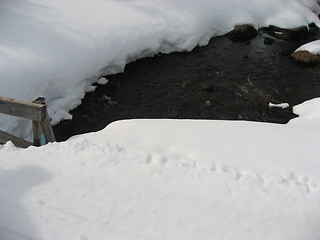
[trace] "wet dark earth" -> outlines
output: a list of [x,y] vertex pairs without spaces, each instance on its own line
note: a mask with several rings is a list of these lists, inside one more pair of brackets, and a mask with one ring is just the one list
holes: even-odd
[[[72,111],[73,119],[61,122],[53,128],[58,141],[64,140],[73,135],[100,130],[113,121],[124,119],[147,118],[207,119],[230,120],[245,120],[278,123],[286,123],[295,116],[292,112],[292,107],[307,100],[320,96],[320,67],[302,65],[295,62],[290,58],[290,54],[296,49],[303,44],[320,38],[320,31],[313,29],[307,38],[290,41],[286,41],[271,37],[261,29],[258,36],[250,41],[244,42],[233,42],[225,37],[219,37],[212,39],[206,47],[197,47],[191,52],[164,54],[136,61],[127,65],[124,72],[106,77],[109,81],[106,85],[99,85],[94,93],[87,93],[80,106]],[[269,102],[276,103],[289,103],[290,107],[285,109],[269,107]],[[275,40],[270,42],[265,43],[267,37]]]

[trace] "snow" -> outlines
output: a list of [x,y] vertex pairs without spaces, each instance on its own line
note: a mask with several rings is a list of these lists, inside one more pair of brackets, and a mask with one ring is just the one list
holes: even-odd
[[300,116],[289,121],[289,124],[299,126],[307,126],[316,128],[320,128],[320,98],[317,98],[310,100],[298,105],[293,108],[293,112],[298,115]]
[[[319,162],[320,148],[320,113],[308,118],[311,112],[319,113],[320,99],[315,99],[294,107],[295,112],[300,114],[298,127],[295,120],[286,125],[239,121],[187,120],[125,120],[112,123],[102,131],[76,136],[65,142],[49,144],[43,147],[15,148],[10,141],[0,148],[0,210],[2,218],[0,218],[0,239],[10,240],[25,239],[137,239],[269,239],[316,240],[320,234],[318,224],[320,220]],[[317,121],[318,126],[309,124]]]
[[[206,45],[211,37],[224,34],[231,30],[238,24],[251,24],[257,28],[273,25],[286,28],[304,26],[313,22],[320,27],[320,21],[317,16],[320,12],[320,7],[315,0],[271,0],[267,1],[259,0],[221,0],[214,1],[208,0],[195,1],[191,0],[157,0],[153,1],[141,0],[93,0],[89,3],[85,0],[54,1],[44,0],[21,0],[17,1],[4,0],[0,2],[1,27],[0,38],[0,96],[9,97],[27,101],[31,101],[42,95],[47,99],[49,114],[54,124],[65,118],[71,119],[68,112],[80,104],[85,92],[92,91],[90,87],[100,76],[123,71],[125,64],[139,58],[156,54],[160,52],[167,53],[174,51],[190,51],[197,45]],[[31,136],[31,124],[20,119],[14,120],[10,118],[1,116],[0,121],[1,129],[22,137]]]
[[295,52],[300,51],[307,51],[313,54],[314,55],[320,55],[320,40],[315,40],[317,41],[310,42],[306,44],[303,45],[296,50],[295,51]]
[[[320,120],[319,99],[314,99],[292,108],[299,117],[290,121],[287,125],[234,121],[182,120],[129,120],[114,122],[101,131],[77,136],[60,143],[51,143],[43,147],[15,148],[11,142],[0,146],[0,240],[73,239],[85,240],[96,239],[141,239],[215,239],[224,240],[267,239],[316,240],[320,235],[320,194],[319,190]],[[94,90],[93,82],[107,83],[99,76],[122,71],[126,63],[141,57],[163,52],[190,50],[196,46],[206,44],[211,37],[229,32],[235,24],[250,23],[259,28],[270,24],[282,27],[294,27],[314,22],[319,26],[320,7],[314,0],[271,0],[267,1],[223,0],[182,1],[110,0],[75,1],[23,0],[18,1],[2,0],[0,4],[0,78],[1,84],[0,95],[31,101],[39,96],[46,97],[53,124],[65,118],[72,119],[68,111],[78,105],[86,92]],[[30,136],[30,129],[24,121],[1,117],[0,127],[22,136]]]
[[100,77],[97,81],[98,84],[103,85],[107,84],[108,83],[108,79],[107,79],[104,77]]
[[269,105],[270,108],[280,108],[284,109],[289,107],[290,105],[288,103],[284,103],[276,104],[270,102]]
[[32,147],[24,150],[16,149],[10,142],[0,148],[0,161],[1,165],[0,188],[1,197],[0,212],[6,218],[0,218],[0,235],[2,239],[163,239],[316,239],[320,233],[318,226],[320,219],[319,166],[320,143],[319,139],[320,129],[261,123],[196,120],[126,120],[113,123],[100,132],[77,136],[63,143],[53,143],[40,148]]

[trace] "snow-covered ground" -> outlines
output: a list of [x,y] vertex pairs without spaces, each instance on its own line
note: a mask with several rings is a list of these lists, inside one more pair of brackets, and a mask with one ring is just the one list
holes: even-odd
[[[320,160],[320,120],[319,115],[320,111],[319,98],[301,105],[296,110],[301,114],[299,126],[295,126],[295,121],[286,125],[233,121],[179,120],[127,120],[113,123],[100,132],[77,136],[65,142],[49,144],[40,148],[17,149],[10,142],[0,148],[0,240],[35,239],[77,239],[82,240],[117,239],[121,240],[130,239],[217,239],[221,240],[228,239],[318,240],[320,235],[319,223],[320,219]],[[318,125],[309,126],[308,111],[311,110],[318,113],[317,118]]]
[[[100,132],[76,136],[63,143],[53,143],[37,148],[17,149],[10,142],[0,148],[0,240],[51,239],[59,240],[72,239],[86,240],[113,239],[194,239],[245,240],[249,239],[296,240],[318,240],[320,235],[320,173],[320,99],[314,99],[293,108],[294,112],[301,116],[285,125],[234,121],[182,120],[127,120],[113,123]],[[117,0],[71,0],[67,1],[31,0],[1,0],[0,5],[0,95],[30,101],[41,95],[47,98],[50,114],[54,122],[70,117],[67,111],[79,104],[84,92],[92,90],[91,85],[100,75],[122,71],[126,63],[137,58],[162,52],[190,50],[195,46],[206,44],[210,37],[228,32],[235,24],[250,23],[259,28],[270,24],[282,27],[296,27],[314,22],[320,27],[318,16],[320,9],[315,0],[216,0],[170,0]],[[28,136],[30,132],[21,121],[13,121],[1,116],[0,128],[11,131],[20,136]],[[99,83],[107,83],[100,78]]]
[[[40,96],[47,98],[49,111],[53,124],[64,118],[71,118],[68,111],[79,105],[86,91],[93,91],[92,84],[99,76],[122,71],[126,63],[142,57],[162,52],[166,53],[174,51],[189,51],[197,45],[206,45],[211,37],[223,34],[233,29],[236,24],[251,24],[257,28],[273,25],[287,28],[307,25],[313,22],[320,26],[320,22],[317,16],[320,12],[320,8],[316,0],[214,0],[152,0],[90,0],[55,0],[0,0],[0,81],[1,85],[0,96],[10,97],[22,100],[31,101]],[[0,129],[11,132],[22,137],[30,136],[31,130],[29,121],[17,120],[0,116]]]

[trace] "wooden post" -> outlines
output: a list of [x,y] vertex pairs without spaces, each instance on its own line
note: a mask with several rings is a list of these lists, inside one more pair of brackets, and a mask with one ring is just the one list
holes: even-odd
[[[3,97],[0,97],[0,113],[24,118],[32,120],[33,129],[34,145],[39,146],[44,145],[49,142],[54,142],[55,138],[54,134],[47,111],[45,102],[45,98],[41,97],[38,98],[31,103]],[[4,143],[8,141],[12,141],[16,146],[20,147],[26,147],[31,145],[31,143],[16,137],[10,134],[0,131],[0,143]]]
[[47,111],[45,113],[46,115],[44,120],[42,121],[41,122],[41,126],[45,136],[47,142],[55,142],[56,140],[55,141],[55,136],[53,131],[52,126],[50,122],[50,119],[48,114]]
[[44,115],[41,116],[41,120],[40,121],[36,120],[33,120],[33,130],[34,144],[35,146],[39,146],[47,144],[49,142],[53,142],[55,141],[55,137],[53,131],[48,114],[46,108],[45,98],[41,97],[40,97],[33,101],[33,103],[39,104],[44,106],[45,111],[42,112]]
[[41,143],[41,136],[43,135],[43,131],[42,131],[40,122],[35,120],[32,120],[33,139],[33,145],[35,146],[39,146],[43,145]]

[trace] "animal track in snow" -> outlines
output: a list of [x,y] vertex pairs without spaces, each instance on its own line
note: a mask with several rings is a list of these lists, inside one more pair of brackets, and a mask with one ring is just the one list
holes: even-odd
[[289,186],[287,187],[300,187],[304,188],[307,193],[311,193],[311,191],[317,187],[317,184],[312,181],[311,177],[307,176],[300,175],[294,172],[290,172],[286,174],[275,173],[271,174],[270,173],[264,174],[257,173],[245,171],[241,171],[237,168],[228,166],[221,162],[216,162],[208,169],[212,172],[218,174],[227,174],[233,177],[236,181],[240,182],[246,178],[247,178],[260,183],[265,186],[269,184],[284,184]]
[[312,189],[316,188],[317,187],[316,183],[313,182],[310,177],[306,176],[300,176],[293,172],[290,172],[290,173],[286,175],[282,175],[281,184],[285,184],[289,186],[304,187],[308,193],[310,193]]
[[149,164],[156,164],[163,165],[163,166],[167,164],[168,163],[168,159],[165,157],[161,155],[157,154],[151,154],[153,155],[148,154],[146,158],[146,163]]
[[179,159],[175,161],[170,162],[165,156],[158,154],[152,154],[146,153],[142,156],[145,160],[145,163],[150,164],[162,166],[173,165],[177,164],[177,167],[181,167],[190,170],[194,173],[193,170],[197,169],[198,174],[203,170],[208,171],[215,174],[225,174],[230,176],[236,181],[240,183],[243,181],[253,181],[265,187],[269,185],[286,185],[289,187],[298,187],[309,193],[317,187],[316,183],[308,176],[301,175],[292,171],[285,174],[283,173],[262,173],[252,172],[240,169],[236,167],[229,166],[223,162],[219,161],[214,162],[209,168],[200,165],[195,159],[187,158]]

